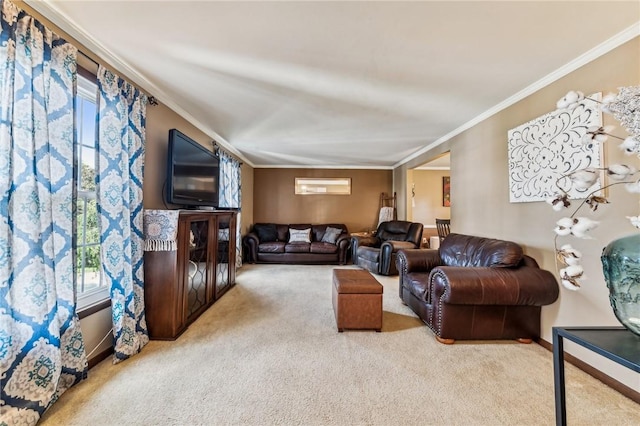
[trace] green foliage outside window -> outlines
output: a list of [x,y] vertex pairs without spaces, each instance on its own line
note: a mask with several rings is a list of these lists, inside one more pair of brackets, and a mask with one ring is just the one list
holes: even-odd
[[[78,245],[87,244],[98,243],[100,234],[99,229],[98,222],[97,203],[95,198],[79,197],[77,211],[77,237]],[[89,269],[98,270],[100,265],[100,254],[99,245],[89,245],[84,247],[84,266]],[[81,175],[81,187],[83,191],[91,192],[95,192],[96,188],[95,179],[95,170],[86,164],[82,164]],[[83,258],[80,254],[77,256],[78,268],[81,271]],[[82,225],[86,219],[85,227]]]
[[81,169],[81,174],[80,178],[81,180],[81,184],[80,188],[84,191],[95,192],[96,190],[96,180],[95,169],[84,163],[83,162]]

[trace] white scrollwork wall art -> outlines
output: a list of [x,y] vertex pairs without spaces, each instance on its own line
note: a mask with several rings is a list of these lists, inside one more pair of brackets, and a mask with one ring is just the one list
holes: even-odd
[[[600,167],[601,161],[600,148],[583,144],[582,139],[589,127],[602,125],[602,114],[596,102],[588,100],[572,111],[558,109],[508,131],[509,182],[510,192],[510,203],[544,201],[554,195],[557,191],[556,183],[560,177],[578,169],[589,167]],[[595,185],[583,191],[570,190],[569,197],[573,199],[584,198],[584,194],[600,188],[600,179]],[[601,93],[588,96],[593,99],[600,100]]]

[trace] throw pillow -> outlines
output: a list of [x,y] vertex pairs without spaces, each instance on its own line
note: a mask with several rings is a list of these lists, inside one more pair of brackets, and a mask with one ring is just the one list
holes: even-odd
[[253,228],[254,231],[258,236],[260,243],[277,241],[277,230],[275,224],[255,224]]
[[289,243],[296,242],[303,242],[310,243],[310,234],[311,230],[312,229],[309,228],[301,230],[294,229],[290,229],[289,232],[290,234]]
[[321,241],[326,243],[335,244],[337,240],[337,239],[342,232],[342,229],[330,227],[327,227]]

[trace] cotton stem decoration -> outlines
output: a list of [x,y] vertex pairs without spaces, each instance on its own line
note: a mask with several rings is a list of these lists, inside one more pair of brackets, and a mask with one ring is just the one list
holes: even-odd
[[[625,164],[613,164],[613,165],[597,168],[592,167],[576,170],[560,177],[556,182],[557,191],[555,196],[547,200],[555,211],[563,211],[572,207],[569,195],[571,189],[586,191],[596,183],[602,173],[606,174],[609,184],[587,194],[570,215],[562,218],[556,222],[554,244],[556,255],[556,264],[559,271],[562,285],[569,290],[579,290],[585,275],[581,263],[582,254],[568,243],[558,248],[558,238],[570,236],[578,238],[590,238],[589,233],[598,226],[599,222],[577,214],[587,205],[592,212],[610,202],[602,194],[602,190],[615,186],[622,186],[630,193],[640,194],[640,185],[639,172],[635,167]],[[604,113],[611,114],[625,128],[629,135],[623,138],[612,134],[613,126],[596,126],[588,128],[581,142],[588,146],[604,143],[610,138],[620,141],[619,147],[627,156],[635,155],[640,158],[640,86],[621,87],[618,93],[605,96],[602,101],[586,98],[582,92],[570,91],[556,104],[559,109],[573,110],[586,99],[596,102]],[[626,216],[632,226],[640,229],[640,216]]]

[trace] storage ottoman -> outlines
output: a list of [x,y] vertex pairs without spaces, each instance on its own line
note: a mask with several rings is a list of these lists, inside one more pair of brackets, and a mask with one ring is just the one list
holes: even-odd
[[347,269],[333,269],[333,305],[338,331],[341,332],[345,329],[360,329],[381,331],[382,325],[382,307],[383,287],[367,270]]

